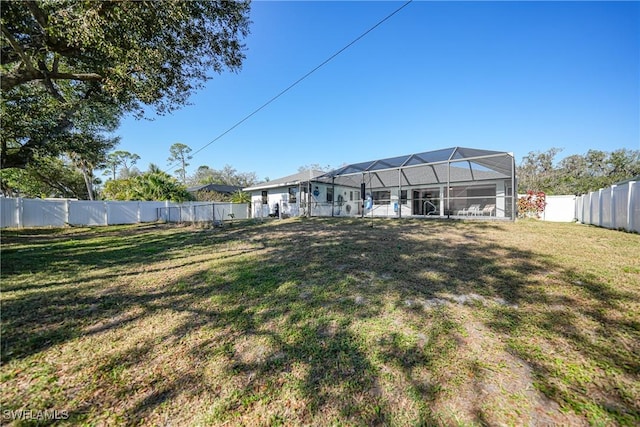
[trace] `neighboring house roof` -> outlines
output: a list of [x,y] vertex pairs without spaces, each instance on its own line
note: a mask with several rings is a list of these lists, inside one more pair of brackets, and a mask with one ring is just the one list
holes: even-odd
[[232,194],[238,191],[242,190],[242,187],[229,185],[219,184],[207,184],[205,185],[195,186],[187,189],[188,192],[192,193],[196,193],[202,191],[207,191],[216,192],[224,194]]
[[288,186],[293,185],[297,185],[301,182],[306,182],[324,174],[324,171],[314,170],[309,170],[301,172],[291,175],[277,179],[261,183],[250,187],[244,188],[244,191],[253,191]]

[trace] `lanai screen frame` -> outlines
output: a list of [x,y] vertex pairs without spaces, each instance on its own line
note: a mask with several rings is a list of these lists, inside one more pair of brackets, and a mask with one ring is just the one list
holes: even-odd
[[[460,183],[471,183],[471,187],[484,181],[498,181],[503,180],[510,183],[511,195],[505,187],[504,197],[505,205],[505,217],[515,221],[517,205],[516,176],[515,159],[513,153],[460,147],[453,147],[443,149],[347,165],[315,178],[314,181],[330,184],[358,189],[363,181],[368,190],[398,188],[398,199],[403,188],[434,185],[444,186],[447,190],[444,198],[449,216],[451,212],[451,200],[459,199],[451,196],[453,185]],[[452,177],[452,165],[466,163],[467,167],[463,168],[454,166],[456,177]],[[507,200],[511,199],[511,212],[506,212]],[[429,169],[434,179],[426,179]],[[396,177],[394,185],[390,185],[394,173]],[[398,209],[398,216],[402,218],[402,209]],[[412,178],[407,177],[407,173],[411,173]],[[468,166],[468,176],[466,171]]]

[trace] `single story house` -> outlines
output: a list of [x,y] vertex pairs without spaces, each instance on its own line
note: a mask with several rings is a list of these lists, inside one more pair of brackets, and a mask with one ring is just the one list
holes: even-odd
[[444,149],[346,165],[330,172],[307,171],[243,189],[252,195],[253,217],[263,217],[268,215],[351,216],[406,217],[458,217],[515,219],[517,213],[515,163],[513,153],[458,147]]
[[277,179],[268,181],[249,187],[242,190],[251,194],[252,217],[257,217],[278,216],[282,215],[291,216],[305,216],[309,213],[307,212],[308,198],[307,194],[309,187],[317,177],[324,175],[325,171],[313,170],[308,170]]

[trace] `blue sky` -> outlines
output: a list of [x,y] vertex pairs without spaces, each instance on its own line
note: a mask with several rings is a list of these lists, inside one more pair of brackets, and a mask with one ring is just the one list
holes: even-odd
[[199,151],[191,161],[190,174],[202,164],[219,170],[227,163],[241,172],[255,172],[260,179],[272,179],[295,173],[300,166],[317,163],[337,167],[343,164],[458,146],[514,152],[518,163],[529,151],[544,151],[553,147],[564,148],[557,159],[573,154],[584,154],[588,150],[640,149],[640,2],[414,2],[248,120],[208,147],[203,147],[403,4],[399,2],[256,2],[252,3],[251,32],[246,41],[246,59],[240,72],[217,75],[178,112],[151,121],[126,118],[116,133],[122,138],[118,149],[140,154],[139,169],[145,170],[150,162],[168,170],[169,146],[179,141]]

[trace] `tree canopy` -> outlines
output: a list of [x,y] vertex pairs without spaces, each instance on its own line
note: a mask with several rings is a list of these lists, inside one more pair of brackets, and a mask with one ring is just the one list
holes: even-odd
[[107,174],[111,175],[112,179],[116,179],[119,175],[120,178],[126,178],[130,177],[132,168],[141,157],[137,154],[122,150],[118,150],[107,154],[104,164],[105,170],[104,174],[107,175]]
[[[73,165],[72,161],[68,158],[46,157],[41,158],[36,156],[26,168],[12,168],[0,170],[0,179],[2,194],[8,197],[18,196],[32,198],[44,198],[51,197],[89,199],[93,196],[88,193],[88,188],[81,170]],[[88,176],[85,178],[91,180],[91,189],[94,184],[101,182],[92,176]]]
[[248,187],[257,183],[257,176],[255,172],[239,172],[230,165],[227,164],[220,170],[213,169],[205,165],[199,166],[193,175],[188,180],[189,185],[194,186],[210,184],[222,184],[243,187]]
[[571,155],[566,157],[559,162],[555,162],[556,155],[562,151],[558,148],[552,148],[545,152],[531,152],[525,157],[517,169],[518,184],[518,192],[523,194],[530,190],[536,192],[540,191],[551,195],[556,194],[583,194],[603,188],[624,180],[640,175],[640,150],[619,149],[612,152],[606,152],[598,150],[590,150],[584,155]]
[[170,155],[168,159],[169,164],[178,163],[179,167],[176,169],[176,173],[180,179],[183,184],[186,184],[186,168],[190,164],[186,161],[191,159],[191,155],[190,157],[189,154],[192,150],[190,147],[182,143],[174,143],[170,148]]
[[147,105],[161,115],[183,106],[194,91],[201,88],[212,72],[220,73],[225,69],[239,71],[244,57],[242,40],[248,33],[249,1],[85,1],[71,0],[43,1],[4,2],[0,10],[1,24],[0,48],[1,52],[0,80],[3,124],[1,134],[2,167],[25,167],[34,155],[56,155],[66,151],[66,142],[71,135],[87,138],[114,130],[123,114],[131,112],[142,117]]
[[168,200],[176,202],[180,202],[191,200],[192,196],[187,190],[185,186],[181,184],[173,177],[163,172],[155,171],[149,171],[139,175],[123,179],[110,180],[106,182],[103,191],[103,197],[107,200],[137,200],[156,201]]

